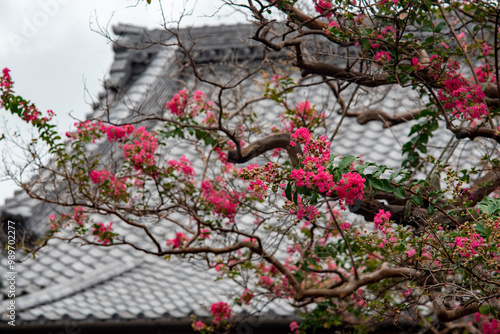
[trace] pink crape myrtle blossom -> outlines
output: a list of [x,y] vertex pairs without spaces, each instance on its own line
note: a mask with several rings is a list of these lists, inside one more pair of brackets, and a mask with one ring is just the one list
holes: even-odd
[[262,180],[258,179],[250,182],[249,186],[247,188],[248,191],[253,193],[255,196],[261,200],[267,197],[267,190],[268,190],[267,186]]
[[0,79],[0,86],[8,92],[12,89],[13,83],[10,73],[11,70],[8,68],[4,68],[2,71],[2,76]]
[[[483,102],[485,95],[481,87],[476,84],[470,84],[463,74],[456,72],[460,69],[460,65],[454,61],[450,61],[446,66],[447,70],[444,81],[444,87],[438,91],[438,98],[445,109],[450,110],[453,115],[458,118],[462,118],[468,120],[480,119],[488,113],[488,108]],[[432,67],[438,72],[441,65],[442,60],[435,55],[430,58]]]
[[311,134],[307,128],[298,128],[291,136],[292,138],[291,145],[298,143],[304,144],[304,157],[301,161],[305,168],[299,168],[293,169],[290,173],[290,179],[295,182],[298,187],[305,186],[308,188],[317,188],[318,192],[323,193],[327,196],[331,196],[334,191],[340,197],[339,202],[343,210],[346,210],[345,205],[353,205],[355,200],[363,198],[365,180],[358,172],[350,172],[343,174],[341,179],[337,182],[334,182],[333,177],[324,167],[329,163],[331,154],[330,147],[330,143],[325,136],[321,136],[318,140],[313,140]]
[[260,285],[265,288],[269,289],[273,285],[273,281],[270,277],[266,276],[262,276],[259,280],[259,285]]
[[89,176],[93,183],[98,184],[104,183],[104,182],[108,180],[110,176],[110,172],[106,170],[102,170],[98,171],[99,170],[94,170],[90,172]]
[[[167,161],[167,163],[171,169],[177,171],[184,178],[189,180],[193,180],[193,177],[197,174],[192,166],[193,164],[184,156],[186,155],[182,155],[179,161],[175,160],[171,160]],[[167,172],[169,171],[167,168]]]
[[133,134],[135,138],[132,144],[125,144],[123,147],[123,153],[127,161],[130,161],[134,169],[138,171],[143,171],[149,174],[151,174],[153,170],[156,170],[156,160],[154,155],[158,147],[157,139],[143,127],[139,127]]
[[86,221],[88,217],[88,216],[84,214],[84,210],[82,207],[78,206],[79,207],[75,207],[74,210],[73,218],[76,224],[77,224],[80,226],[82,226]]
[[291,332],[295,334],[299,334],[300,333],[299,326],[297,323],[298,322],[294,322],[290,323],[289,327]]
[[364,192],[364,184],[366,180],[359,174],[355,172],[351,172],[342,175],[342,179],[338,181],[335,187],[335,190],[340,198],[339,203],[342,209],[346,210],[345,205],[354,205],[356,199],[362,200]]
[[174,97],[166,104],[166,108],[170,110],[172,114],[179,116],[183,116],[188,100],[188,96],[186,92],[186,90],[182,90],[175,94]]
[[226,322],[227,320],[232,318],[233,316],[231,308],[229,304],[224,302],[219,302],[217,303],[213,303],[210,308],[211,313],[214,318],[213,322],[216,326],[217,325],[221,324],[222,322]]
[[208,229],[200,229],[199,239],[209,239],[210,237],[210,230]]
[[127,188],[126,183],[129,177],[119,178],[115,175],[111,175],[110,171],[104,170],[94,170],[90,172],[89,176],[93,183],[98,185],[102,185],[101,189],[101,193],[105,193],[115,197],[127,197]]
[[352,225],[348,222],[343,222],[345,223],[341,224],[341,228],[342,230],[346,230],[350,228],[351,226]]
[[190,98],[186,90],[181,90],[175,94],[171,100],[166,103],[166,108],[174,115],[178,117],[182,120],[186,120],[188,118],[192,118],[197,116],[198,114],[203,113],[207,114],[206,118],[202,122],[211,125],[215,119],[212,113],[213,101],[206,101],[206,96],[203,92],[199,90],[195,91]]
[[493,74],[493,70],[491,66],[487,64],[486,65],[482,65],[477,67],[475,70],[475,72],[477,76],[480,83],[484,83],[488,81],[488,79],[490,79],[490,83],[495,83],[496,81],[496,75]]
[[291,135],[292,139],[290,143],[291,146],[295,146],[297,142],[298,143],[307,143],[311,140],[312,136],[308,129],[306,128],[299,128]]
[[500,334],[500,322],[499,320],[494,318],[490,319],[486,316],[481,314],[480,312],[476,312],[474,316],[474,322],[481,328],[481,332],[484,334]]
[[[217,190],[213,183],[209,180],[204,180],[201,185],[202,189],[202,198],[208,205],[212,207],[212,213],[222,218],[226,218],[230,221],[226,224],[233,223],[239,206],[239,201],[243,196],[244,194],[233,191],[228,192],[223,190]],[[216,183],[223,187],[225,186],[225,181],[220,177],[216,177]]]
[[468,258],[472,256],[477,254],[477,250],[483,243],[484,239],[477,233],[473,233],[468,237],[455,237],[455,245],[457,248],[459,254],[463,257]]
[[411,258],[416,254],[416,250],[415,249],[411,249],[407,251],[407,254],[409,258]]
[[386,212],[382,209],[380,209],[378,213],[376,215],[374,219],[375,228],[382,231],[386,226],[387,222],[388,224],[391,216],[391,213],[388,211]]
[[194,330],[199,331],[200,331],[205,328],[205,324],[201,321],[197,321],[194,326]]
[[176,235],[176,237],[172,239],[168,239],[166,245],[173,248],[174,249],[181,247],[184,243],[188,239],[184,233],[180,232],[179,231]]
[[377,52],[374,58],[377,63],[379,64],[383,64],[390,61],[391,59],[390,53],[386,51],[381,51]]
[[116,142],[124,140],[127,137],[134,132],[135,129],[133,125],[113,126],[115,125],[103,125],[105,124],[101,125],[101,131],[104,132],[107,136],[109,142]]
[[315,9],[318,13],[323,15],[324,14],[326,13],[326,16],[329,17],[333,14],[332,13],[330,10],[334,7],[333,6],[332,0],[314,0],[315,8]]
[[245,288],[241,296],[241,300],[244,305],[249,305],[251,300],[253,299],[254,295],[254,293],[250,290]]
[[107,245],[113,242],[113,237],[117,234],[113,233],[112,222],[110,222],[107,226],[103,223],[94,223],[93,228],[92,235],[94,235],[94,240],[99,243],[103,245]]

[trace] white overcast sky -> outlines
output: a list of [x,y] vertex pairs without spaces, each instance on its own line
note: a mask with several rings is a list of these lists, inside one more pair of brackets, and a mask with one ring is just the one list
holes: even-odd
[[[130,0],[1,0],[0,5],[0,69],[8,67],[15,82],[15,92],[36,104],[41,111],[51,109],[56,113],[60,130],[64,132],[74,123],[69,114],[78,119],[84,119],[86,114],[91,111],[89,94],[94,97],[102,90],[101,84],[113,61],[112,46],[105,38],[93,31],[98,28],[97,23],[105,27],[123,23],[154,28],[160,28],[162,17],[158,0],[152,0],[152,5],[146,5],[146,1]],[[227,7],[221,11],[217,11],[222,2],[218,0],[185,1],[179,0],[165,0],[161,2],[167,20],[178,20],[180,11],[194,9],[191,15],[184,17],[181,26],[198,26],[236,23],[244,18]],[[0,184],[0,205],[17,189],[12,182],[3,180]],[[3,123],[8,122],[7,128],[11,131],[17,123],[7,116],[5,110],[1,110]],[[4,152],[6,147],[0,146]]]

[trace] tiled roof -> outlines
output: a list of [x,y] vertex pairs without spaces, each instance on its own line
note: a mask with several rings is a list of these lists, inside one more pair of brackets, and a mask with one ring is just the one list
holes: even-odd
[[[142,253],[126,246],[94,247],[53,239],[38,255],[36,259],[27,258],[17,265],[18,278],[17,289],[22,295],[16,298],[18,325],[47,325],[61,323],[69,319],[80,325],[134,321],[155,321],[165,323],[188,322],[190,313],[202,317],[208,315],[205,307],[214,302],[226,299],[239,291],[232,283],[216,284],[217,274],[177,258],[167,260]],[[166,40],[165,32],[147,31],[140,28],[118,26],[114,31],[121,36],[120,42],[141,50],[115,47],[116,57],[100,101],[101,105],[111,104],[109,116],[112,122],[125,123],[136,119],[138,112],[161,112],[161,107],[181,87],[171,78],[178,70],[177,60],[179,53],[176,48],[161,48],[157,46],[141,49],[148,40]],[[402,160],[400,146],[405,140],[409,131],[408,124],[401,124],[385,130],[379,121],[361,125],[352,118],[345,118],[340,131],[332,144],[333,152],[343,155],[362,155],[364,159],[397,168]],[[192,36],[211,35],[196,42],[200,63],[219,61],[231,55],[226,50],[240,51],[238,60],[257,58],[256,46],[241,44],[241,36],[250,36],[251,26],[196,28],[188,32]],[[20,191],[0,209],[4,212],[25,217],[27,226],[40,234],[45,228],[46,218],[56,207],[30,199]],[[383,101],[372,103],[368,96],[364,100],[355,102],[360,108],[367,105],[392,110],[415,107],[410,89],[393,89]],[[296,312],[289,304],[276,302],[266,306],[263,317],[274,321],[279,318],[293,318]],[[310,95],[313,101],[321,101],[325,98],[335,101],[330,91],[316,87],[313,93],[305,89],[295,92],[303,98]],[[269,106],[264,102],[254,108],[260,108],[259,121],[269,129],[271,125],[280,125],[274,114],[262,112]],[[186,147],[173,143],[168,148],[169,155],[174,157],[189,153]],[[141,235],[120,225],[118,233],[133,241],[140,241]],[[440,131],[433,139],[436,146],[444,146],[452,136]],[[6,257],[0,258],[0,275],[5,277]],[[169,233],[160,227],[156,233],[162,238]],[[93,117],[103,111],[97,104]],[[339,122],[342,115],[331,115],[335,122]],[[4,300],[0,305],[0,309],[5,310],[8,300]],[[250,91],[257,92],[254,86]]]

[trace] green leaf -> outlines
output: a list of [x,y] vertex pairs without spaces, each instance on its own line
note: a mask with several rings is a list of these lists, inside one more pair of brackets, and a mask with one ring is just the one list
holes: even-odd
[[314,192],[309,198],[309,202],[312,206],[313,205],[317,204],[317,201],[319,197],[317,193]]
[[490,216],[494,215],[500,211],[500,198],[495,198],[485,197],[479,204],[479,209],[480,207],[481,211],[485,212]]
[[286,198],[291,201],[292,201],[292,188],[291,183],[288,183],[286,188],[285,191]]
[[379,176],[383,174],[385,170],[390,169],[387,166],[383,165],[381,165],[376,172],[372,173],[373,176],[378,178]]
[[357,158],[354,156],[350,155],[345,157],[339,162],[339,167],[342,168],[346,168]]
[[416,205],[421,206],[423,205],[423,200],[421,195],[419,194],[412,196],[412,199]]
[[359,173],[363,173],[365,169],[371,166],[377,166],[377,164],[371,162],[367,162],[369,163],[366,163],[362,165],[357,166],[355,170]]
[[442,32],[440,31],[446,27],[446,23],[444,22],[440,22],[434,29],[435,32],[437,33]]
[[483,315],[489,315],[490,311],[490,306],[488,304],[484,304],[479,307],[479,312]]
[[405,190],[404,186],[400,185],[394,189],[394,194],[396,198],[405,198],[406,196]]
[[382,187],[382,189],[381,190],[388,193],[391,193],[395,190],[388,179],[381,179]]
[[297,206],[298,204],[298,192],[295,192],[293,195],[293,201]]
[[475,229],[482,237],[484,237],[488,238],[491,234],[491,229],[485,227],[484,225],[480,224],[476,224]]
[[376,178],[370,177],[368,177],[371,186],[372,185],[375,189],[379,190],[383,190],[384,186],[381,180]]
[[370,41],[367,39],[362,39],[361,42],[364,48],[364,49],[369,50],[371,47]]

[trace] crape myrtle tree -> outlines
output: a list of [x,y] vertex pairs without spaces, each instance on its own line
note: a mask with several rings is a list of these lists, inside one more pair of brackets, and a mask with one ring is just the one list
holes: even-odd
[[[496,1],[386,0],[301,0],[224,2],[248,13],[255,24],[253,39],[265,48],[264,60],[272,63],[258,81],[263,93],[251,100],[228,103],[227,95],[254,76],[221,84],[202,75],[187,48],[185,62],[196,78],[215,92],[210,99],[205,91],[182,89],[166,104],[162,115],[141,115],[157,124],[152,131],[138,124],[113,124],[101,119],[76,123],[76,130],[60,138],[50,120],[52,115],[45,116],[30,102],[15,94],[8,68],[1,77],[2,107],[35,127],[53,159],[48,163],[32,152],[29,164],[40,172],[20,184],[31,197],[64,207],[66,211],[46,218],[51,230],[35,251],[52,238],[70,239],[102,247],[129,247],[162,257],[179,256],[204,263],[224,278],[235,280],[242,288],[233,304],[246,305],[262,300],[285,299],[303,313],[302,321],[290,324],[290,332],[299,333],[314,328],[353,328],[359,332],[389,329],[410,332],[446,332],[499,333],[500,203],[495,192],[500,184],[496,144],[500,139],[498,123],[500,102],[499,63],[500,7]],[[355,118],[361,124],[377,120],[385,129],[410,120],[412,125],[408,138],[401,138],[403,163],[397,172],[358,157],[335,155],[335,138],[340,123],[333,120],[333,113]],[[396,86],[414,90],[420,99],[419,107],[392,114],[390,110],[350,108],[358,93]],[[477,141],[489,148],[471,169],[458,169],[447,160],[455,146],[450,143],[436,143],[442,150],[428,154],[428,144],[437,130],[453,134],[452,140]],[[235,326],[231,305],[222,302],[211,305],[212,319],[193,319],[193,329],[202,333],[231,331]],[[291,92],[301,86],[324,85],[336,99],[323,102],[333,107],[326,109],[305,100],[293,100]],[[255,114],[246,111],[261,100],[272,100],[275,107],[265,111],[282,120],[281,127],[265,128],[254,126]],[[188,143],[203,165],[196,169],[188,158],[169,159],[163,148],[171,138]],[[116,232],[116,224],[128,225],[143,233],[150,246],[132,244]],[[158,224],[168,225],[173,233],[162,239],[151,231]],[[96,155],[95,144],[105,144],[108,149]],[[349,210],[359,218],[347,220]],[[100,214],[101,222],[88,217]]]

